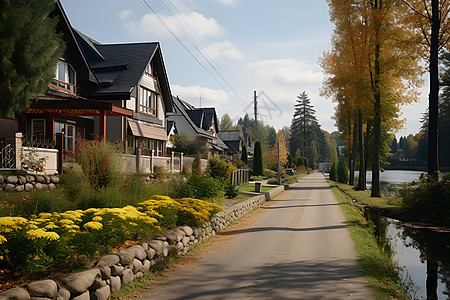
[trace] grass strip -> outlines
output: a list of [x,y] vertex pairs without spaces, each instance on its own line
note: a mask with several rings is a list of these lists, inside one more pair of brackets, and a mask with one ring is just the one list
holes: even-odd
[[363,275],[367,282],[368,286],[372,289],[375,299],[409,299],[399,283],[399,276],[396,267],[391,259],[391,253],[385,251],[378,246],[374,233],[374,227],[373,223],[366,220],[359,210],[353,206],[348,198],[342,194],[335,182],[328,181],[331,187],[347,220],[347,224],[358,255],[358,263],[362,270]]
[[[255,183],[247,183],[249,184],[242,185],[239,187],[239,191],[242,192],[242,191],[253,192],[255,191]],[[261,192],[265,192],[269,191],[274,188],[279,186],[277,185],[262,185],[261,188]]]
[[371,190],[360,191],[356,191],[352,185],[345,184],[329,181],[329,183],[334,184],[338,188],[356,200],[357,200],[358,204],[362,204],[380,208],[389,209],[401,209],[401,199],[397,197],[385,197],[387,196],[379,197],[371,197]]

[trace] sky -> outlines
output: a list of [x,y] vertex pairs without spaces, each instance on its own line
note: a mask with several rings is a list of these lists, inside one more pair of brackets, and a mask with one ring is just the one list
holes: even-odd
[[[215,107],[219,119],[227,112],[235,123],[247,113],[253,118],[253,95],[255,90],[258,97],[258,119],[278,130],[285,126],[290,126],[297,97],[303,90],[307,93],[316,112],[316,116],[322,128],[330,133],[336,130],[333,114],[335,105],[330,98],[319,96],[324,76],[318,62],[324,51],[331,50],[330,38],[334,28],[328,17],[328,6],[325,0],[283,0],[279,1],[261,0],[127,0],[60,0],[73,27],[101,43],[160,42],[172,94],[198,107]],[[421,101],[402,108],[402,119],[406,119],[404,128],[396,133],[397,137],[417,133],[420,129],[420,118],[427,106],[427,86],[423,86]]]

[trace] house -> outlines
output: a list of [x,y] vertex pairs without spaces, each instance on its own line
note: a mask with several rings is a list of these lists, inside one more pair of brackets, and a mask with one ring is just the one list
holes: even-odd
[[32,140],[41,139],[54,140],[56,133],[64,132],[64,147],[69,154],[74,151],[75,139],[78,137],[92,139],[97,136],[110,141],[123,143],[125,151],[135,153],[137,148],[142,149],[142,154],[161,156],[166,154],[167,133],[166,126],[166,112],[172,111],[172,97],[159,42],[115,44],[103,44],[81,33],[71,26],[60,2],[56,1],[55,13],[59,15],[58,30],[63,34],[66,45],[66,51],[57,64],[53,82],[49,84],[48,92],[40,97],[20,116],[19,130]]
[[197,108],[178,97],[173,97],[172,102],[172,111],[167,114],[168,122],[173,122],[175,125],[178,133],[184,133],[189,137],[191,141],[197,140],[201,140],[204,144],[207,150],[207,157],[219,155],[223,155],[227,147],[218,135],[218,123],[215,108]]
[[242,130],[233,130],[229,131],[223,131],[219,132],[219,136],[222,141],[224,142],[227,147],[225,154],[229,157],[233,159],[240,159],[242,154],[243,146],[245,143],[245,139]]

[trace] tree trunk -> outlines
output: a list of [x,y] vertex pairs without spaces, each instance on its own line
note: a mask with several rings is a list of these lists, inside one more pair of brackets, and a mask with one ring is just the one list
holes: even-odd
[[[380,37],[380,24],[375,24],[375,59],[374,63],[375,67],[375,76],[374,80],[375,86],[374,96],[375,100],[374,107],[374,146],[373,151],[372,174],[372,182],[371,197],[381,197],[380,180],[380,159],[381,137],[381,103],[380,78],[380,49],[381,47],[379,39]],[[381,9],[382,4],[382,0],[375,0],[375,9]]]
[[362,109],[360,107],[358,110],[358,122],[359,152],[359,174],[357,190],[366,190],[366,174],[365,165],[364,148],[363,127]]
[[433,259],[427,259],[427,269],[426,288],[427,300],[437,300],[438,298],[437,294],[438,280],[438,266],[437,262]]
[[352,132],[351,127],[351,116],[349,111],[348,114],[347,124],[348,128],[348,166],[350,175],[349,178],[349,185],[353,185],[354,183],[354,176],[353,157],[352,141],[351,137]]
[[428,175],[437,180],[438,178],[438,110],[439,88],[438,60],[439,34],[440,27],[439,12],[439,0],[432,0],[432,21],[431,36],[430,59],[430,83],[429,106],[429,117],[428,140]]
[[354,122],[353,130],[352,153],[351,155],[352,159],[352,165],[350,169],[349,185],[355,186],[355,179],[354,181],[355,176],[356,162],[356,154],[357,134],[357,129],[356,131],[357,125],[357,121],[355,117]]

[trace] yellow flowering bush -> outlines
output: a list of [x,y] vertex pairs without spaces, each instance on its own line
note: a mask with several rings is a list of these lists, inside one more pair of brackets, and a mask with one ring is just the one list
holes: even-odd
[[200,226],[222,208],[218,205],[193,198],[173,199],[166,196],[152,196],[151,198],[140,203],[136,206],[127,206],[120,208],[91,208],[84,210],[72,210],[59,213],[41,213],[37,215],[33,215],[28,219],[21,217],[0,217],[0,265],[7,266],[11,268],[25,268],[31,271],[43,269],[50,264],[63,263],[71,256],[95,256],[110,252],[113,248],[127,240],[137,240],[147,237],[151,237],[155,232],[160,230],[160,226],[170,227],[178,225]]

